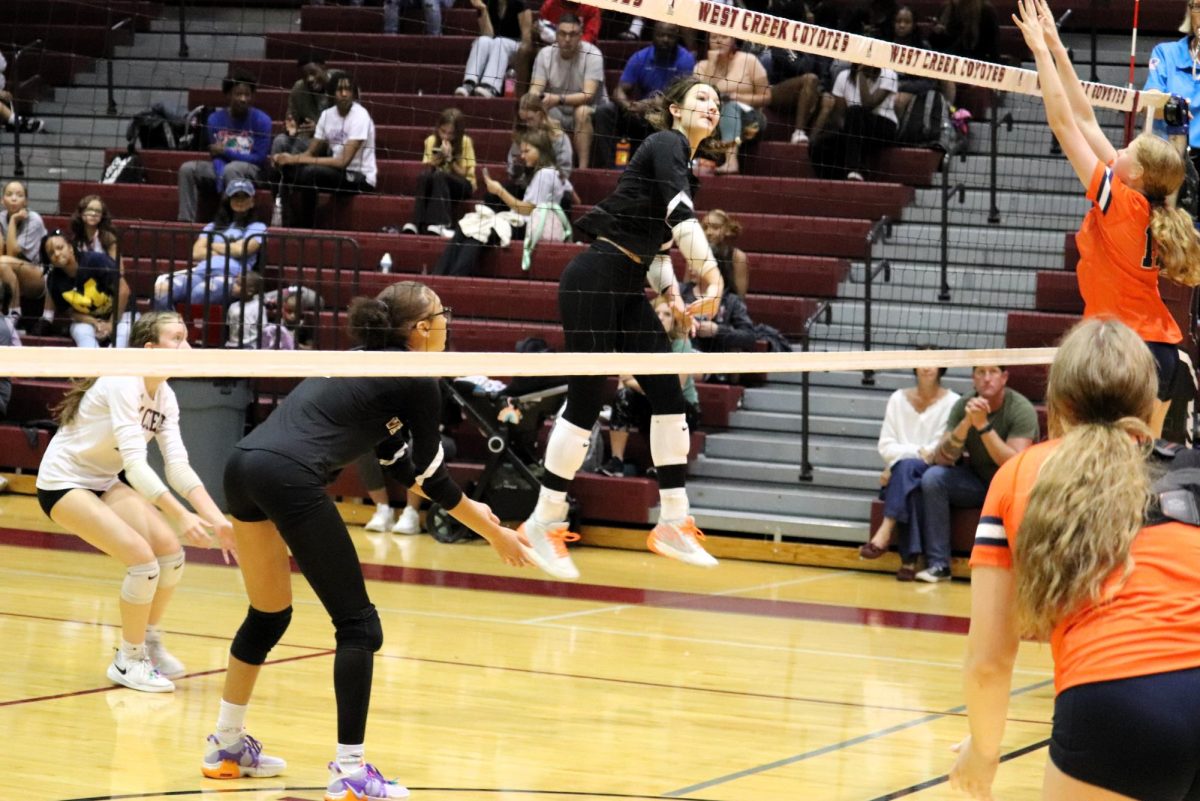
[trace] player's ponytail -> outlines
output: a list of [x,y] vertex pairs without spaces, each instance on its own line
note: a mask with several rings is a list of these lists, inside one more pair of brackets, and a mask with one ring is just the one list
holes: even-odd
[[1077,324],[1060,343],[1049,377],[1046,396],[1052,436],[1062,436],[1061,444],[1040,468],[1016,539],[1014,558],[1018,626],[1023,634],[1045,640],[1060,620],[1088,602],[1100,600],[1103,586],[1117,568],[1128,568],[1130,545],[1142,526],[1150,495],[1150,481],[1144,461],[1151,437],[1147,423],[1154,406],[1156,365],[1147,347],[1130,328],[1112,319],[1090,319]]
[[1180,209],[1167,206],[1164,200],[1179,190],[1185,177],[1186,169],[1183,158],[1169,142],[1151,134],[1141,134],[1133,142],[1138,163],[1142,168],[1142,190],[1151,203],[1150,233],[1153,240],[1155,262],[1169,279],[1189,287],[1200,285],[1200,238],[1188,213]]
[[375,298],[359,297],[350,302],[348,327],[352,338],[366,350],[380,350],[392,347],[406,347],[408,337],[416,323],[428,316],[433,304],[433,292],[424,284],[413,281],[401,281],[384,288]]
[[65,426],[72,422],[77,415],[80,405],[85,394],[97,381],[96,376],[90,378],[72,381],[70,387],[63,396],[59,403],[52,407],[50,411],[54,420],[61,426]]

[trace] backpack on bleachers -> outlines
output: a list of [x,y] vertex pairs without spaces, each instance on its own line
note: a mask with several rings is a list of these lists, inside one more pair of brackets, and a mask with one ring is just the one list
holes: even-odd
[[151,149],[178,149],[185,133],[186,119],[178,114],[167,110],[160,102],[134,115],[127,129],[126,137],[131,151]]
[[140,156],[130,147],[125,154],[114,157],[105,170],[101,179],[101,184],[134,183],[145,183],[145,177],[144,166]]
[[948,110],[943,96],[935,87],[914,96],[900,121],[897,136],[899,143],[926,146],[938,145],[942,140],[944,128],[948,123]]
[[184,121],[184,131],[178,142],[178,149],[198,151],[205,149],[204,127],[210,114],[215,110],[211,107],[206,105],[199,105],[192,109],[187,115]]

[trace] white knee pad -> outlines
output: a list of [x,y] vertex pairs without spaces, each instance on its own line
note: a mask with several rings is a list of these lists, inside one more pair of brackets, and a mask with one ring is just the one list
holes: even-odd
[[173,588],[178,584],[182,577],[184,571],[185,557],[183,549],[174,554],[165,556],[159,556],[157,560],[160,569],[159,586],[166,588]]
[[131,604],[142,605],[151,603],[158,587],[161,570],[158,560],[146,563],[127,567],[127,572],[121,588],[121,599]]
[[669,414],[665,415],[651,415],[650,436],[651,454],[654,465],[659,466],[686,464],[690,448],[690,434],[685,414]]
[[545,464],[548,471],[562,478],[569,480],[573,479],[585,460],[590,442],[591,430],[576,426],[560,416],[555,422],[546,447]]

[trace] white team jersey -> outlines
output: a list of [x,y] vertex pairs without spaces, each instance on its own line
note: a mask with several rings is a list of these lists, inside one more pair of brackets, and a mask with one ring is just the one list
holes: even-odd
[[104,491],[117,484],[117,476],[128,464],[146,460],[147,442],[156,437],[165,463],[187,462],[187,453],[179,432],[179,408],[174,392],[164,380],[153,398],[147,394],[143,377],[100,377],[88,390],[73,421],[60,428],[51,440],[39,468],[36,485],[39,489],[54,490],[81,488]]

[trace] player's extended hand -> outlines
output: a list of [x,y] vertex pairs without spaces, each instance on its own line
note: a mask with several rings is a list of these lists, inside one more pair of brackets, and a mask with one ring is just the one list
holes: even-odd
[[201,547],[210,547],[212,541],[209,532],[211,524],[192,512],[185,510],[176,522],[180,537],[188,544]]
[[523,548],[531,548],[530,542],[523,535],[512,529],[498,525],[497,530],[483,535],[497,553],[503,562],[513,567],[522,567],[532,564],[526,556]]
[[1018,14],[1013,14],[1012,19],[1021,32],[1024,39],[1030,50],[1036,53],[1046,51],[1046,41],[1039,21],[1037,8],[1035,0],[1018,0]]
[[216,520],[206,520],[207,525],[211,528],[213,537],[221,550],[223,558],[226,564],[230,564],[231,559],[237,562],[237,553],[236,540],[232,523],[223,516]]
[[1056,21],[1055,20],[1046,0],[1036,0],[1037,18],[1039,24],[1041,28],[1044,40],[1049,47],[1053,48],[1062,46]]
[[981,754],[973,747],[971,737],[969,736],[951,748],[958,755],[949,775],[951,787],[962,792],[979,801],[993,801],[991,789],[999,763],[998,758],[990,758]]

